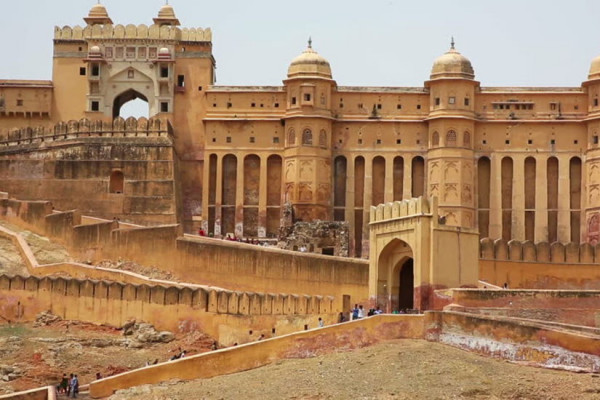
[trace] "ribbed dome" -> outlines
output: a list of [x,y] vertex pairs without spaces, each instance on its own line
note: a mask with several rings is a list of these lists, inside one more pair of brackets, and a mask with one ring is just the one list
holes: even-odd
[[591,66],[589,72],[588,78],[589,80],[596,79],[600,79],[600,55],[592,60]]
[[98,24],[113,24],[104,5],[98,3],[93,6],[90,10],[88,16],[84,18],[85,22],[91,25]]
[[454,48],[454,41],[452,41],[450,50],[435,60],[431,72],[430,79],[443,78],[455,78],[474,79],[475,75],[470,60],[465,57]]
[[332,78],[331,68],[329,62],[315,51],[312,47],[312,43],[309,39],[309,43],[307,49],[303,51],[303,53],[293,59],[288,69],[288,76],[289,78],[301,76],[319,76],[328,78]]

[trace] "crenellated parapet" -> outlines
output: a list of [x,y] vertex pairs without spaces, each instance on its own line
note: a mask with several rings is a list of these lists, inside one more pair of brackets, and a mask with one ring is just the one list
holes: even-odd
[[160,26],[155,24],[148,26],[144,24],[136,25],[131,24],[127,25],[118,24],[118,25],[107,24],[105,25],[88,25],[84,27],[78,26],[73,26],[55,27],[54,36],[54,41],[74,41],[95,40],[116,39],[139,40],[168,40],[186,42],[212,42],[212,32],[210,28],[181,28],[173,26]]
[[40,127],[29,127],[0,131],[0,148],[14,146],[88,137],[172,137],[169,121],[159,118],[148,119],[143,117],[138,119],[131,117],[127,119],[118,117],[111,122],[85,119],[59,122],[50,128]]
[[377,205],[379,206],[372,206],[370,210],[370,223],[388,220],[413,216],[418,216],[426,214],[430,215],[437,216],[437,199],[432,199],[431,203],[428,199],[421,197],[409,199]]
[[332,296],[319,296],[261,293],[231,291],[206,287],[154,285],[125,283],[97,280],[47,276],[43,277],[33,276],[28,277],[0,275],[0,292],[22,291],[47,293],[58,300],[63,296],[81,298],[93,298],[100,300],[146,303],[150,305],[187,307],[197,312],[239,315],[326,315],[334,312]]
[[500,239],[494,240],[489,238],[485,238],[480,240],[480,258],[484,260],[511,261],[550,263],[583,264],[591,264],[600,262],[600,245],[593,246],[591,243],[576,243],[544,242],[534,243],[530,241],[520,241],[514,240],[508,241]]

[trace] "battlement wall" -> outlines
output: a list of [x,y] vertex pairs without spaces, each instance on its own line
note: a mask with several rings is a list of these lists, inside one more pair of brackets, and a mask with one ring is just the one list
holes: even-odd
[[138,119],[132,117],[125,119],[118,117],[111,122],[85,119],[59,122],[51,128],[41,127],[31,127],[0,130],[0,152],[3,147],[17,146],[26,144],[43,143],[79,138],[92,137],[166,137],[173,138],[172,129],[167,119],[155,118],[148,119],[143,117]]
[[408,199],[372,206],[370,207],[370,223],[375,223],[381,221],[418,215],[429,214],[437,217],[437,203],[435,202],[430,203],[430,201],[422,197]]
[[111,122],[85,120],[61,122],[50,128],[24,128],[0,133],[0,188],[18,198],[28,200],[45,199],[61,210],[83,210],[88,215],[102,217],[117,218],[125,222],[140,223],[147,225],[171,224],[177,221],[178,206],[175,177],[177,156],[173,147],[172,129],[167,119],[153,118],[127,119],[117,118]]
[[480,257],[487,260],[539,262],[546,263],[564,263],[573,264],[580,263],[585,264],[600,263],[600,244],[594,245],[587,243],[569,243],[565,244],[558,242],[551,243],[547,242],[534,243],[530,241],[519,241],[515,240],[507,241],[500,239],[494,240],[487,238],[480,240]]
[[84,27],[78,26],[68,26],[60,27],[56,26],[54,30],[54,41],[74,41],[110,39],[151,40],[164,40],[190,42],[212,42],[212,32],[210,28],[182,28],[171,26],[161,26],[154,24],[148,26],[144,24],[136,25],[131,24],[125,25],[119,24],[115,25],[109,24],[104,25],[88,25]]
[[[89,260],[114,259],[121,258],[156,267],[180,277],[185,277],[186,281],[244,292],[263,293],[293,293],[335,298],[333,306],[338,312],[350,309],[350,301],[365,302],[368,298],[368,263],[364,260],[309,254],[189,235],[181,236],[180,225],[165,225],[153,227],[121,227],[118,221],[106,220],[84,225],[76,225],[77,213],[72,211],[61,213],[51,212],[43,217],[41,211],[30,215],[23,212],[31,209],[28,201],[0,200],[0,204],[7,203],[15,206],[0,209],[0,217],[4,216],[13,222],[60,240],[76,254]],[[84,276],[107,280],[107,269],[87,266],[70,267],[64,264],[43,267],[55,273],[62,272],[74,276]],[[139,284],[139,275],[119,270],[120,275],[115,275],[114,280]],[[64,237],[70,237],[70,241],[64,241]]]

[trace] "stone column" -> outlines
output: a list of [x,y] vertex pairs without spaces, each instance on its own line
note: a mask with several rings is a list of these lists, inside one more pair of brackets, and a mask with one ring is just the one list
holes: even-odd
[[223,156],[216,154],[217,158],[216,163],[217,169],[215,183],[216,181],[215,194],[215,220],[214,235],[219,237],[222,233],[222,203],[223,181]]
[[403,194],[402,199],[404,200],[412,198],[412,157],[407,154],[403,155],[404,165],[403,172],[404,170],[403,178],[404,176],[403,183]]
[[267,225],[267,184],[268,160],[269,154],[260,156],[260,169],[259,192],[258,219],[258,225],[257,229],[258,237],[262,238],[266,237]]
[[209,209],[210,187],[210,153],[207,158],[206,156],[204,161],[203,176],[202,199],[202,228],[208,235],[209,229]]
[[536,185],[535,216],[535,243],[548,241],[548,193],[547,184],[548,180],[547,173],[547,156],[536,156]]
[[569,155],[565,156],[559,156],[559,160],[558,199],[558,231],[557,236],[559,242],[566,243],[570,242],[570,198],[569,165],[570,167],[569,159]]
[[512,238],[521,241],[525,241],[525,186],[524,163],[524,159],[522,155],[515,155],[513,158],[513,177],[512,184],[513,188],[512,197]]
[[373,182],[372,174],[373,158],[372,154],[364,155],[365,163],[365,171],[363,199],[363,217],[362,236],[362,258],[367,258],[369,251],[369,231],[370,207],[372,204],[372,180]]
[[384,199],[384,203],[388,203],[393,201],[394,189],[394,154],[385,156],[385,180]]
[[355,225],[355,160],[355,156],[348,156],[346,166],[346,189],[345,218],[348,222],[350,226],[349,236],[350,234],[350,255],[354,257],[356,246],[361,245],[357,243],[351,244],[354,242],[356,226]]
[[235,235],[240,238],[243,237],[244,205],[244,163],[246,155],[247,154],[243,153],[238,156],[236,175],[236,188],[235,211]]
[[502,157],[500,155],[492,154],[491,157],[490,173],[491,177],[490,188],[490,205],[489,228],[489,237],[493,239],[502,238],[502,224],[501,181],[501,161]]

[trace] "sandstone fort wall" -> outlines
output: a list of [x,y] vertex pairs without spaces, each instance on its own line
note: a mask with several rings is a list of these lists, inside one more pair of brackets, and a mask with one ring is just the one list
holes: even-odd
[[216,338],[222,343],[245,342],[256,339],[262,333],[269,337],[274,333],[281,334],[302,330],[305,325],[316,326],[319,315],[328,323],[334,323],[337,315],[333,312],[333,298],[329,297],[232,292],[214,289],[140,284],[125,284],[118,282],[73,279],[60,277],[11,277],[3,275],[0,279],[0,314],[3,319],[13,322],[33,321],[40,312],[48,310],[64,319],[119,326],[130,320],[146,321],[155,325],[157,329],[178,332],[200,330]]
[[512,288],[549,289],[600,289],[600,247],[587,243],[571,243],[563,244],[559,242],[550,243],[546,242],[535,243],[528,241],[521,242],[515,240],[507,241],[499,239],[494,241],[482,238],[480,246],[480,279],[501,286],[506,283]]
[[85,119],[78,121],[60,122],[52,128],[24,128],[0,132],[0,178],[4,190],[19,198],[32,200],[43,199],[51,201],[56,208],[64,210],[78,209],[89,215],[116,218],[126,221],[148,224],[176,223],[177,219],[177,198],[175,181],[176,157],[173,148],[171,129],[167,122],[159,119],[131,118],[125,120],[118,118],[111,122],[93,121]]

